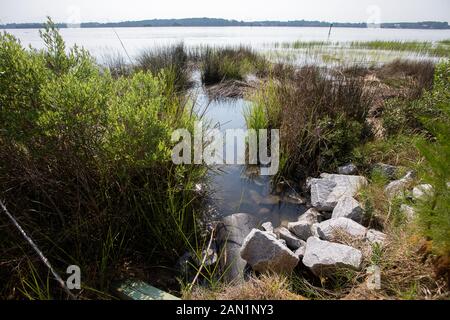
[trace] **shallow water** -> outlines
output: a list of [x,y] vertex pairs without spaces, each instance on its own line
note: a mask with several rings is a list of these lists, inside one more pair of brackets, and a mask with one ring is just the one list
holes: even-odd
[[[114,52],[124,53],[120,40],[130,55],[134,56],[145,48],[162,46],[183,41],[188,46],[208,45],[219,46],[238,45],[242,44],[258,49],[263,49],[275,43],[301,41],[328,41],[328,28],[286,27],[172,27],[150,28],[116,28],[117,36],[113,28],[71,29],[61,29],[61,33],[68,45],[72,47],[75,43],[86,48],[95,56],[99,58],[104,54]],[[450,39],[450,30],[424,30],[390,29],[333,28],[329,40],[333,42],[360,41],[387,40],[418,41],[435,41]],[[43,44],[37,29],[9,29],[8,32],[16,36],[26,45],[31,45],[36,48],[42,48]]]
[[[219,217],[230,215],[234,213],[247,213],[256,216],[259,221],[270,221],[275,225],[285,225],[290,221],[296,221],[299,215],[307,210],[303,205],[299,205],[296,199],[290,196],[296,196],[295,191],[288,187],[288,193],[275,192],[271,184],[271,177],[259,175],[258,167],[241,165],[221,165],[212,167],[208,174],[209,186],[211,190],[211,204],[214,210]],[[197,110],[206,110],[204,121],[216,126],[223,132],[228,129],[246,129],[244,111],[248,104],[243,98],[233,99],[223,99],[210,101],[201,84],[194,89],[197,99]]]

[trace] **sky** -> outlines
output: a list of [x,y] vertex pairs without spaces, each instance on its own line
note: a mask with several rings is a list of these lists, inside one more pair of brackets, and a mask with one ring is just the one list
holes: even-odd
[[23,22],[43,22],[46,16],[51,16],[54,21],[74,23],[95,21],[102,22],[171,18],[204,17],[233,19],[249,21],[264,20],[317,20],[331,22],[387,22],[450,21],[450,0],[219,0],[72,0],[0,0],[0,23]]

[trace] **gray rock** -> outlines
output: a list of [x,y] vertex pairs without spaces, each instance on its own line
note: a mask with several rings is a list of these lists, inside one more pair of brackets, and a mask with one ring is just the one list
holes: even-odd
[[343,196],[338,202],[332,213],[332,219],[336,219],[340,217],[345,217],[353,220],[358,222],[362,222],[363,210],[359,202],[354,199],[353,197],[349,196]]
[[320,175],[322,179],[313,179],[311,183],[311,201],[313,206],[319,210],[324,211],[332,211],[341,197],[348,196],[355,196],[362,186],[367,185],[367,181],[363,176],[341,175],[324,173]]
[[340,217],[340,218],[328,220],[323,222],[318,225],[318,233],[321,239],[331,241],[337,239],[336,235],[342,234],[357,239],[362,239],[366,236],[367,230],[365,227],[354,221],[350,219],[344,217]]
[[400,212],[404,214],[407,218],[410,221],[414,219],[416,215],[415,209],[412,207],[408,205],[404,204],[402,204],[400,208]]
[[312,236],[320,238],[318,237],[320,237],[318,231],[318,226],[321,224],[319,223],[314,223],[311,228],[312,232]]
[[318,276],[330,274],[341,268],[348,268],[358,270],[360,269],[362,260],[362,254],[360,250],[344,245],[321,240],[315,237],[310,237],[307,242],[306,249],[302,261],[305,266],[309,267],[314,274]]
[[302,240],[306,240],[313,235],[312,227],[314,224],[319,222],[320,218],[320,212],[313,208],[311,208],[302,215],[299,218],[297,222],[292,222],[288,223],[288,230],[300,239]]
[[415,200],[422,200],[433,194],[433,186],[429,184],[422,184],[420,185],[419,185],[414,188],[412,193]]
[[294,254],[300,259],[298,260],[302,260],[304,256],[306,249],[306,242],[304,242],[304,245],[303,245],[294,252]]
[[336,186],[335,182],[325,179],[311,179],[311,205],[319,210],[332,210],[335,204],[328,202],[328,198],[331,193]]
[[352,175],[357,173],[357,167],[353,164],[351,163],[346,165],[338,167],[338,174],[345,175]]
[[224,254],[221,255],[220,260],[222,269],[228,271],[225,275],[225,281],[244,280],[244,270],[247,262],[241,258],[240,251],[245,238],[250,232],[254,228],[258,225],[258,221],[251,215],[243,213],[237,213],[223,218],[221,224],[219,224],[217,231],[217,239],[220,253],[223,249]]
[[290,273],[297,266],[299,259],[293,252],[283,245],[274,237],[270,234],[257,229],[253,229],[244,241],[241,250],[241,257],[246,260],[253,270],[260,272],[264,272],[271,271],[277,273]]
[[409,171],[402,179],[396,180],[389,183],[385,188],[385,194],[391,199],[393,198],[402,192],[404,192],[409,184],[413,181],[414,175],[413,171]]
[[372,244],[375,243],[377,243],[381,245],[384,245],[386,239],[386,235],[383,233],[379,231],[373,229],[369,229],[367,232],[366,237],[367,241]]
[[374,165],[373,170],[375,170],[379,172],[386,177],[390,179],[395,179],[395,176],[396,178],[398,172],[398,168],[395,166],[390,165],[382,163],[378,163]]
[[302,246],[303,241],[297,237],[287,229],[283,227],[282,227],[280,228],[279,228],[275,231],[279,238],[285,240],[287,245],[290,249],[295,250]]
[[266,222],[261,225],[261,227],[266,231],[272,233],[274,232],[274,228],[271,222]]
[[298,221],[307,221],[313,223],[315,223],[320,222],[321,218],[321,214],[317,209],[313,208],[311,208],[301,215],[299,216]]
[[306,240],[311,236],[313,235],[312,230],[312,223],[309,222],[305,220],[301,220],[303,221],[300,221],[288,223],[288,228],[290,232],[291,232],[300,239],[302,240]]

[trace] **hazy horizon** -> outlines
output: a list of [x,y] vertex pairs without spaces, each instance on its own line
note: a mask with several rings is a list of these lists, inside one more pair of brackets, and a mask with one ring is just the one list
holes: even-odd
[[313,1],[289,0],[248,0],[244,2],[237,0],[211,4],[209,0],[167,0],[163,2],[148,0],[100,0],[96,1],[86,0],[61,0],[57,2],[46,0],[17,0],[13,2],[0,2],[0,24],[13,23],[31,23],[42,22],[50,15],[54,21],[63,23],[96,22],[112,22],[133,21],[158,19],[209,18],[219,18],[249,22],[253,21],[270,20],[274,21],[313,20],[329,22],[379,22],[383,23],[396,22],[412,22],[433,21],[450,22],[450,0],[396,0],[317,0]]

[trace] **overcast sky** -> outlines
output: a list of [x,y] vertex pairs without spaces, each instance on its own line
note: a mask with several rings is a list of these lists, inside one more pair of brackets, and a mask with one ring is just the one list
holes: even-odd
[[429,20],[450,22],[450,0],[218,0],[70,0],[0,0],[0,23],[19,22],[43,22],[48,15],[58,22],[84,22],[93,21],[104,22],[160,18],[213,17],[251,21],[258,20],[318,20],[332,22],[365,22],[376,19],[382,22],[422,21]]

